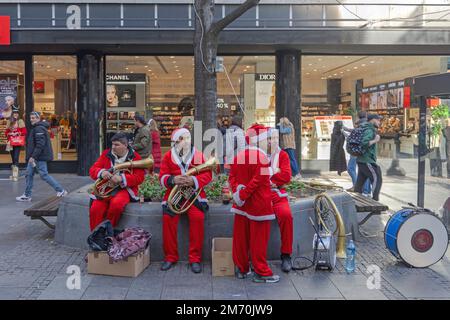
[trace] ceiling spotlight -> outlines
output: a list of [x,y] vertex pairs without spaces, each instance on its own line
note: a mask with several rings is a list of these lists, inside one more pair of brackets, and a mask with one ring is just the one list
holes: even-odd
[[347,56],[343,57],[346,59],[349,57]]
[[62,70],[58,69],[57,68],[57,72],[60,72]]
[[171,62],[175,64],[176,64],[176,63],[175,59],[174,61]]
[[34,61],[34,64],[37,64],[38,62],[39,61]]
[[355,66],[354,68],[353,66],[353,69],[357,69],[359,68]]
[[342,71],[339,73],[343,74],[345,72]]
[[306,73],[306,75],[310,75],[310,73]]
[[48,68],[50,68],[50,65],[45,66]]
[[312,66],[311,62],[310,64],[309,62],[308,66]]
[[146,68],[148,68],[148,65],[143,66]]
[[322,61],[322,58],[319,58],[318,61]]
[[66,75],[70,75],[70,73],[66,73]]
[[334,73],[336,74],[332,74],[335,76],[337,76],[337,73]]
[[174,59],[176,57],[174,56],[170,56],[171,59]]
[[347,72],[351,71],[349,70],[351,69],[346,69]]
[[375,61],[371,60],[373,61],[370,61],[371,64],[375,63]]
[[151,72],[153,70],[149,69],[148,72]]
[[367,65],[365,64],[361,64],[362,67],[365,67]]
[[317,72],[317,69],[312,70],[315,72]]
[[129,68],[127,67],[124,69],[129,70]]
[[246,66],[246,68],[250,68],[252,66]]
[[135,59],[139,59],[139,56],[135,56]]

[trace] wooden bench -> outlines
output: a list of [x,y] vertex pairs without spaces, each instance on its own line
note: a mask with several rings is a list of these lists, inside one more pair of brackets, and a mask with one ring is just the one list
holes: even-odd
[[30,207],[24,211],[24,215],[29,217],[33,220],[40,220],[46,224],[50,229],[55,229],[55,225],[48,222],[44,217],[52,217],[57,216],[59,205],[60,200],[61,201],[62,197],[52,196],[48,198],[40,201]]
[[369,213],[357,224],[360,226],[367,222],[372,216],[381,214],[385,211],[389,210],[389,207],[369,197],[364,196],[361,194],[353,192],[347,192],[353,199],[355,203],[355,207],[357,212],[364,212]]

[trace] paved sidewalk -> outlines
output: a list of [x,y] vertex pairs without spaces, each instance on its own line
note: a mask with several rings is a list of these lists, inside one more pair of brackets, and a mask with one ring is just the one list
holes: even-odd
[[[357,244],[357,271],[353,274],[347,276],[340,260],[334,272],[308,270],[286,274],[281,273],[279,261],[272,261],[271,265],[277,273],[281,275],[281,281],[276,284],[254,284],[250,279],[238,280],[231,277],[223,278],[212,278],[210,264],[205,264],[203,273],[196,275],[189,270],[186,262],[181,262],[172,270],[165,272],[159,271],[160,263],[155,261],[137,278],[126,278],[86,275],[85,251],[67,247],[54,243],[53,238],[54,232],[39,221],[33,221],[23,215],[23,210],[32,204],[16,203],[14,198],[22,193],[24,182],[22,178],[18,183],[13,184],[8,181],[0,181],[0,200],[3,204],[0,210],[1,223],[0,228],[0,299],[181,299],[185,300],[200,299],[261,299],[265,300],[282,299],[450,299],[450,251],[438,264],[426,269],[411,269],[398,262],[385,248],[381,233],[387,220],[387,216],[371,218],[364,228],[365,233],[376,234],[375,238],[364,238]],[[66,270],[71,264],[81,267],[81,290],[68,290],[66,284],[68,277]],[[68,190],[73,190],[89,181],[87,178],[70,175],[58,175],[54,175]],[[381,267],[381,289],[368,289],[367,282],[370,275],[366,269],[372,264]],[[37,177],[33,199],[52,195],[54,191]],[[399,186],[393,181],[390,187],[387,181],[383,193],[394,196]],[[400,208],[401,203],[387,197],[391,201],[389,205],[395,209]],[[331,180],[336,177],[328,176]]]

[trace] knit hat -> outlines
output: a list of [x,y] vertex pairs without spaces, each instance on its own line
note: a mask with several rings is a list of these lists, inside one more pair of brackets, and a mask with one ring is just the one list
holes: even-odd
[[36,116],[34,117],[40,118],[41,117],[39,112],[35,111],[33,111],[29,114],[32,115]]
[[146,122],[143,116],[138,114],[137,113],[134,117],[135,120],[143,124],[144,126],[146,123]]
[[247,144],[255,144],[259,141],[261,141],[266,140],[269,136],[269,128],[265,127],[264,125],[258,124],[253,124],[252,126],[248,128],[247,132],[245,137]]
[[179,128],[177,129],[176,129],[172,132],[171,139],[172,142],[177,142],[180,137],[187,134],[190,135],[190,131],[185,128]]

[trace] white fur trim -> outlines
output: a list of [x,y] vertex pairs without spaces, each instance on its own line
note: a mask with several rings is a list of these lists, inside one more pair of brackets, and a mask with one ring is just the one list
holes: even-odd
[[195,187],[196,192],[199,188],[199,185],[197,177],[193,176],[192,177],[192,178],[194,182],[195,186]]
[[128,192],[130,196],[131,197],[135,200],[138,201],[139,199],[139,197],[135,195],[133,191],[128,187],[126,187],[126,189]]
[[236,214],[238,214],[246,217],[251,220],[256,221],[264,221],[273,220],[276,218],[275,214],[266,215],[262,216],[257,216],[249,214],[246,212],[232,207],[230,211]]
[[245,200],[242,200],[239,195],[239,192],[246,187],[243,185],[238,185],[237,189],[235,193],[233,193],[233,199],[237,206],[243,206],[245,204]]
[[185,128],[177,128],[173,133],[171,139],[172,142],[176,142],[182,136],[186,134],[190,134],[189,130]]
[[281,193],[281,191],[277,188],[272,188],[271,190],[272,192],[276,192],[279,197],[281,198],[288,197],[288,193]]
[[163,186],[166,187],[165,183],[164,182],[164,181],[166,177],[170,177],[170,175],[168,174],[164,175],[161,177],[160,183],[162,187]]
[[97,177],[98,178],[100,178],[102,173],[107,170],[105,169],[101,169],[98,174]]

